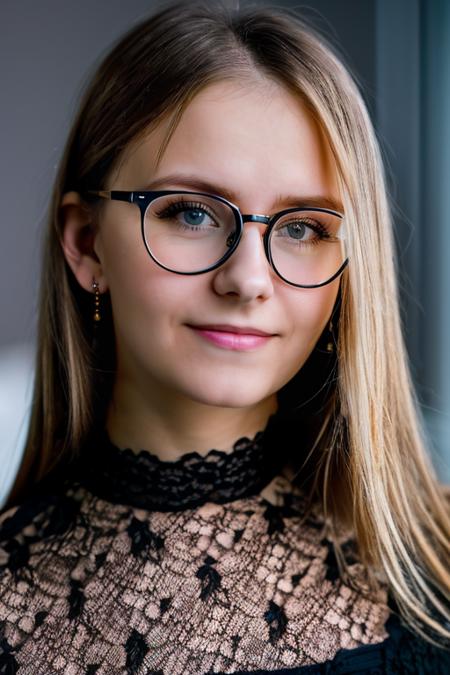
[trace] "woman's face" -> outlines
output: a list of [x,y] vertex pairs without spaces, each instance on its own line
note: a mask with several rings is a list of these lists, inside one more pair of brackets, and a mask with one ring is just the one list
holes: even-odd
[[[110,290],[117,344],[118,376],[116,385],[144,395],[151,391],[153,400],[187,399],[212,406],[244,408],[276,397],[276,392],[295,375],[307,359],[329,319],[338,291],[339,279],[321,288],[302,289],[286,284],[271,268],[265,255],[262,237],[266,224],[246,221],[239,247],[221,267],[206,273],[189,276],[175,274],[160,267],[149,257],[141,238],[139,210],[136,205],[109,200],[104,206],[94,248],[101,264],[101,288]],[[339,202],[336,180],[326,145],[311,116],[297,99],[276,84],[263,81],[252,85],[227,82],[210,85],[195,98],[186,110],[158,166],[155,159],[166,128],[166,123],[159,126],[126,153],[106,188],[119,190],[184,189],[224,195],[225,189],[242,213],[270,214],[293,205],[285,203],[288,196],[297,195],[299,204],[312,197],[325,198]],[[265,342],[245,350],[231,348],[211,341],[193,327],[215,324],[257,328],[272,335]]]

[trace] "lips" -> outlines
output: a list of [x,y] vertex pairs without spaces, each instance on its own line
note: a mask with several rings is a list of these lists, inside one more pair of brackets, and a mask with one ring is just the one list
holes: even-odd
[[[203,340],[205,340],[217,348],[239,352],[245,352],[258,350],[271,340],[274,336],[258,329],[251,327],[241,327],[226,325],[228,326],[220,325],[219,329],[216,324],[214,327],[192,326],[188,326]],[[259,334],[246,332],[250,330],[254,331],[257,330]]]
[[254,327],[247,326],[236,326],[225,324],[209,324],[207,325],[190,325],[190,327],[199,330],[211,331],[218,332],[231,333],[245,335],[252,335],[269,337],[274,335],[274,333],[265,331]]

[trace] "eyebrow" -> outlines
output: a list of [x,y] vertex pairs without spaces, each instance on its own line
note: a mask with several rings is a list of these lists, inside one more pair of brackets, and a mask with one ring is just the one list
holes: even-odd
[[[187,175],[174,173],[159,178],[146,185],[145,190],[152,190],[160,188],[164,186],[172,185],[214,194],[221,196],[236,205],[240,200],[239,195],[223,186],[217,185],[207,180],[191,175]],[[343,213],[343,207],[341,202],[329,196],[310,195],[306,196],[284,195],[278,194],[275,199],[274,208],[277,208],[283,205],[287,207],[295,206],[302,207],[317,207],[330,209]]]

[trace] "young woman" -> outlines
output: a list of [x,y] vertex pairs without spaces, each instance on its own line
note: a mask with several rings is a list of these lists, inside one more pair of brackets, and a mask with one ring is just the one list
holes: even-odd
[[124,36],[100,65],[85,94],[59,169],[52,201],[43,264],[37,368],[32,419],[22,466],[0,521],[0,673],[158,673],[166,675],[232,672],[335,673],[449,673],[449,511],[444,492],[430,463],[410,379],[400,327],[391,224],[377,142],[358,89],[338,58],[296,15],[274,8],[228,9],[217,2],[167,5]]

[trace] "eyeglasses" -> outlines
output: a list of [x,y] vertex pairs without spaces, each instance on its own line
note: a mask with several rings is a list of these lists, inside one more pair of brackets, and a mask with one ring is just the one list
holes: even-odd
[[186,275],[201,274],[216,269],[227,261],[236,249],[242,237],[245,222],[261,222],[268,225],[263,235],[264,249],[268,261],[278,276],[291,285],[304,288],[314,288],[328,284],[340,275],[348,263],[346,255],[343,215],[333,210],[319,207],[294,207],[279,212],[271,216],[251,214],[242,214],[236,205],[217,195],[199,192],[173,190],[151,191],[114,191],[87,191],[85,195],[127,202],[137,205],[141,215],[141,230],[144,243],[151,258],[161,267],[173,273]]

